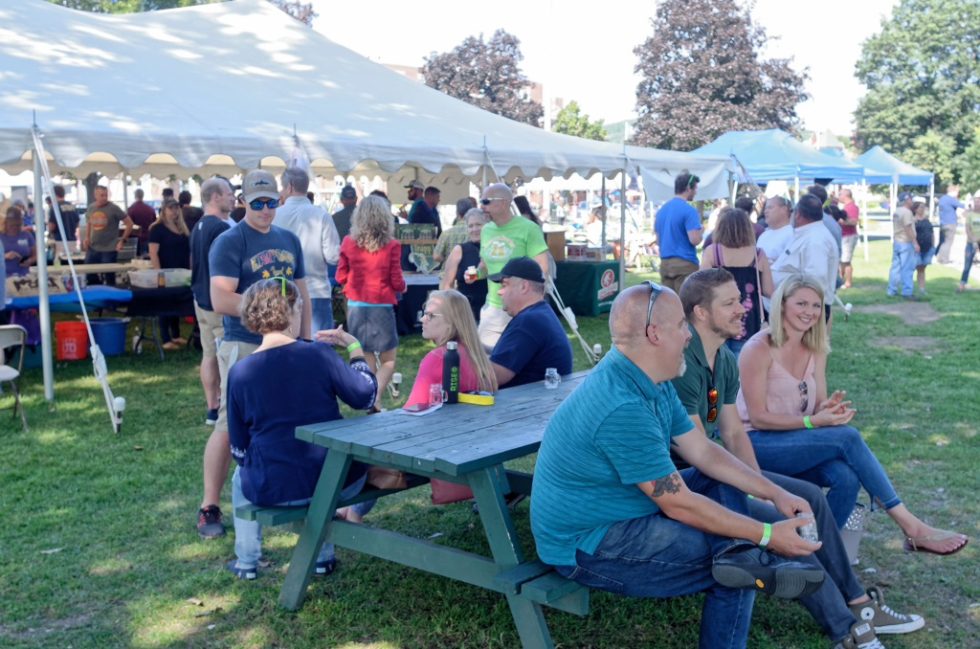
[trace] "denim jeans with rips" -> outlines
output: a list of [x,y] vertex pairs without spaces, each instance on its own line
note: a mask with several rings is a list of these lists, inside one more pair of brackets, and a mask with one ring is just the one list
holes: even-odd
[[868,447],[857,430],[849,426],[830,426],[813,429],[803,429],[788,431],[748,431],[759,464],[762,469],[809,481],[829,489],[827,500],[839,527],[843,527],[854,508],[861,486],[886,509],[897,506],[901,501],[879,461]]

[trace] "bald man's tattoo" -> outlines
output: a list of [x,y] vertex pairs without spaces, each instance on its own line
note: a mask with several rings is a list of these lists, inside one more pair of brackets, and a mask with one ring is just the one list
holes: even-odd
[[653,490],[652,497],[655,498],[668,494],[674,494],[680,492],[680,478],[678,474],[673,473],[660,480],[655,481]]

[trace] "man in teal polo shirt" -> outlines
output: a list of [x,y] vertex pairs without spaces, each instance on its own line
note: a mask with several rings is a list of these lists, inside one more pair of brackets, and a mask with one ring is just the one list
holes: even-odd
[[[546,429],[537,460],[532,491],[531,522],[539,557],[566,577],[590,587],[633,596],[664,598],[704,592],[700,647],[745,648],[755,587],[778,596],[793,598],[813,591],[824,580],[824,571],[812,563],[785,560],[756,547],[756,543],[787,556],[807,556],[821,546],[803,540],[795,530],[804,522],[796,519],[764,524],[748,517],[746,493],[773,502],[786,517],[811,510],[805,501],[783,490],[736,459],[723,448],[696,434],[669,380],[683,373],[684,349],[690,337],[680,300],[672,290],[648,283],[630,288],[617,296],[610,313],[611,351],[558,409]],[[678,474],[669,454],[671,446],[695,467]]]
[[[685,280],[680,295],[692,337],[685,351],[686,372],[671,381],[696,429],[690,435],[719,437],[725,447],[745,464],[785,490],[807,500],[813,510],[822,547],[814,554],[829,577],[815,593],[800,598],[802,603],[839,648],[873,646],[876,633],[906,633],[922,627],[925,623],[920,616],[900,614],[885,605],[880,589],[873,588],[866,592],[852,570],[835,521],[821,489],[812,483],[760,470],[751,443],[735,406],[739,385],[739,373],[735,356],[723,343],[739,334],[744,309],[740,301],[740,292],[732,274],[723,268],[696,271]],[[754,500],[749,503],[748,514],[757,520],[773,522],[782,518],[770,504]]]

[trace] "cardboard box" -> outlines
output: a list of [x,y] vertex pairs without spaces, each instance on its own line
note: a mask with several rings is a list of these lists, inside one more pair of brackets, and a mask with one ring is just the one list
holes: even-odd
[[547,231],[544,233],[549,250],[555,261],[564,261],[566,258],[566,238],[564,229],[556,231]]

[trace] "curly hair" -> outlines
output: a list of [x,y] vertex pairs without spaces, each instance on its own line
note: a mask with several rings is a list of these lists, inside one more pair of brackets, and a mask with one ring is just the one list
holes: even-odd
[[374,252],[384,247],[394,236],[394,220],[391,213],[389,203],[382,198],[374,195],[368,195],[355,209],[352,216],[350,235],[358,246],[370,252]]
[[276,278],[261,280],[250,286],[243,295],[240,312],[242,324],[249,330],[258,334],[277,332],[283,332],[289,329],[300,296],[297,286],[291,281],[284,278]]

